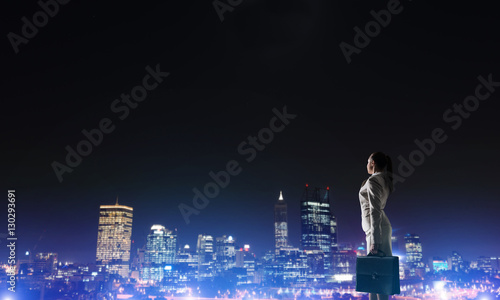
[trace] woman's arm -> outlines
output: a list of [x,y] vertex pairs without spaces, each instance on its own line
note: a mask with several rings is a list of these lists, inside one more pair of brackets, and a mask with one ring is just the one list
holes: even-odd
[[[367,182],[367,190],[368,198],[370,206],[370,233],[368,237],[371,245],[376,247],[374,248],[376,251],[381,243],[381,224],[382,214],[381,203],[381,199],[383,188],[377,180],[373,178],[369,178]],[[372,249],[368,249],[369,252]]]

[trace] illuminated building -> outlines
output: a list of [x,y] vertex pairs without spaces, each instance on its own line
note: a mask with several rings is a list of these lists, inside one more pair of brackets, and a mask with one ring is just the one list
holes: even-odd
[[454,271],[457,272],[462,271],[465,267],[465,265],[462,256],[458,253],[459,252],[453,251],[451,256],[448,257],[448,265],[449,269]]
[[224,236],[216,238],[216,260],[215,264],[216,268],[216,272],[219,274],[235,266],[235,241],[232,236],[227,237],[225,234]]
[[199,234],[197,243],[198,265],[198,280],[202,281],[213,277],[215,272],[215,260],[214,245],[214,241],[212,236],[208,235]]
[[175,263],[176,247],[177,236],[176,231],[167,230],[163,225],[152,225],[150,233],[147,238],[147,242],[145,254],[145,265],[143,269],[143,280],[161,281],[164,276],[164,270],[169,266]]
[[198,269],[198,255],[191,249],[189,245],[186,244],[183,249],[178,252],[176,256],[176,264],[181,274],[179,278],[179,282],[190,282],[195,280],[197,275]]
[[287,211],[287,204],[284,200],[282,195],[282,191],[280,191],[280,196],[274,207],[274,225],[275,231],[275,253],[278,254],[280,249],[287,247],[288,243],[288,234]]
[[480,256],[477,260],[477,268],[483,271],[488,274],[491,274],[493,270],[492,266],[491,259],[490,257]]
[[55,274],[57,270],[58,258],[58,253],[37,253],[34,260],[33,265],[33,274],[36,276],[43,276],[41,277],[49,276]]
[[324,266],[326,270],[329,270],[331,265],[331,252],[338,249],[337,238],[337,227],[335,218],[332,214],[330,209],[329,194],[329,189],[328,186],[323,197],[320,196],[320,188],[316,188],[313,192],[309,191],[307,183],[300,203],[301,209],[301,245],[303,250],[321,250],[325,256]]
[[432,260],[432,267],[434,272],[440,272],[438,271],[448,270],[448,264],[447,260],[442,259],[437,257],[434,257]]
[[414,234],[406,234],[404,237],[405,242],[406,256],[406,263],[409,274],[410,277],[417,276],[422,276],[425,271],[425,266],[423,261],[422,248],[419,236]]
[[101,205],[98,230],[96,261],[97,266],[107,270],[111,274],[118,274],[123,277],[129,277],[129,265],[131,245],[132,224],[133,212],[133,208],[127,206],[119,205],[117,200],[115,205]]
[[274,268],[267,268],[267,281],[272,280],[272,285],[285,285],[303,283],[307,281],[308,275],[310,275],[310,270],[309,263],[313,262],[308,260],[308,256],[306,252],[297,248],[288,247],[280,250],[279,254],[276,257],[276,263],[272,267]]
[[238,268],[242,268],[246,271],[244,273],[245,277],[241,276],[242,280],[239,278],[239,284],[248,283],[254,283],[255,267],[256,264],[255,259],[255,254],[249,251],[251,246],[247,245],[244,245],[244,248],[240,248],[236,253],[235,258],[236,256],[235,267]]
[[342,279],[343,281],[350,278],[352,280],[356,272],[356,259],[358,255],[357,251],[351,250],[339,250],[333,252],[332,259],[332,264],[333,274],[338,275],[350,275],[348,276],[337,276],[338,279]]

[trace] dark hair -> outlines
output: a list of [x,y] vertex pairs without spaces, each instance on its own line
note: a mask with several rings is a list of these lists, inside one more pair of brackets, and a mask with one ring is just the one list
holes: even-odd
[[382,152],[376,152],[372,153],[371,158],[375,163],[378,169],[382,171],[387,167],[387,175],[389,179],[390,182],[388,184],[392,193],[393,189],[393,170],[392,161],[390,157]]

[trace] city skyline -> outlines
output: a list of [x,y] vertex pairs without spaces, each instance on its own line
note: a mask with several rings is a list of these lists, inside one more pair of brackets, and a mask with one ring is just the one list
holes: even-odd
[[[446,257],[456,250],[469,262],[480,256],[500,256],[498,181],[500,142],[498,135],[498,112],[500,108],[500,45],[496,37],[500,23],[494,3],[448,5],[423,1],[366,1],[344,2],[295,0],[283,1],[246,0],[221,16],[211,1],[112,4],[93,1],[77,2],[41,0],[56,4],[59,10],[42,21],[45,9],[38,3],[11,2],[1,12],[4,25],[2,100],[2,148],[0,181],[5,190],[15,190],[16,258],[25,259],[25,252],[57,252],[59,260],[95,263],[101,205],[113,205],[118,195],[121,204],[133,208],[132,252],[146,244],[152,225],[159,224],[177,232],[177,249],[187,243],[194,249],[200,235],[231,236],[259,255],[275,248],[274,206],[281,190],[287,203],[287,235],[290,246],[301,246],[300,202],[305,184],[329,190],[332,211],[336,219],[339,243],[363,241],[358,193],[361,183],[367,178],[366,161],[372,152],[381,151],[391,156],[397,174],[395,191],[389,197],[385,211],[401,244],[406,233],[419,235],[426,263],[431,256]],[[6,225],[0,232],[0,262],[9,259]],[[13,48],[13,34],[26,39]],[[7,202],[0,216],[8,222]]]
[[[243,244],[249,244],[252,250],[263,256],[266,253],[272,251],[275,247],[270,247],[266,248],[261,245],[256,252],[254,244],[241,237],[222,231],[224,233],[219,235],[210,233],[210,230],[206,230],[196,235],[199,240],[199,234],[207,234],[215,238],[221,236],[233,236],[236,240],[239,246],[243,247]],[[423,256],[421,259],[425,266],[432,257],[447,257],[454,252],[461,253],[464,257],[462,249],[455,249],[447,253],[442,250],[439,254],[426,252],[424,247]],[[114,205],[110,204],[106,204],[100,205],[101,217],[102,219],[103,214],[109,214],[102,211],[111,211],[123,208],[127,210],[133,209],[134,208],[118,204],[118,196]],[[133,245],[128,254],[131,259],[137,255],[136,251],[141,248],[145,248],[149,242],[145,238],[145,242],[141,245],[140,243],[136,243],[134,239],[130,239]],[[416,234],[413,232],[407,232],[392,236],[398,236],[400,250],[398,254],[404,256],[404,241],[409,234]],[[366,241],[364,239],[358,240],[350,240],[343,240],[338,244],[350,244],[354,249]],[[154,223],[155,224],[151,226],[151,231],[158,226],[162,227],[171,232],[170,228],[176,232],[176,239],[178,238],[177,231],[177,227],[173,224],[167,228],[163,223]],[[185,247],[186,244],[192,247],[196,247],[196,239],[191,239],[191,242],[181,244],[177,244],[176,251]],[[65,254],[55,249],[48,249],[51,251],[37,251],[30,254],[32,255],[43,252],[51,252],[58,253],[59,257],[65,257]],[[465,259],[468,261],[472,261],[481,256],[490,256],[494,257],[497,254],[490,254],[492,255],[484,254],[469,257],[465,254]],[[299,236],[297,244],[289,244],[288,247],[298,247],[302,250],[301,239]],[[94,261],[80,261],[76,259],[65,259],[65,261],[70,261],[76,263],[91,263]],[[101,225],[100,224],[97,236],[98,246],[97,245],[98,252],[97,256],[99,257],[99,242],[102,229],[100,229]],[[278,197],[275,198],[279,201],[284,199],[282,189]],[[189,240],[185,237],[180,241],[187,241]],[[329,192],[329,186],[324,190]],[[300,220],[295,220],[295,223],[300,223]],[[325,199],[329,197],[325,192]],[[302,197],[302,201],[304,201],[304,194]],[[280,202],[274,202],[275,205]],[[317,195],[315,191],[313,195]],[[308,185],[306,184],[306,190]],[[290,219],[289,221],[286,223],[290,223]]]

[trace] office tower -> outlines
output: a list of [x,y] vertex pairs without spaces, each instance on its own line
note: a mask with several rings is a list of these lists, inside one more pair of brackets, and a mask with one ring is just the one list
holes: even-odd
[[172,231],[167,229],[166,246],[166,264],[167,264],[171,265],[175,263],[176,259],[177,249],[177,230],[176,228]]
[[145,255],[145,264],[143,270],[143,280],[161,281],[164,276],[165,266],[175,264],[176,246],[177,233],[167,229],[161,225],[153,225],[147,239]]
[[287,210],[287,204],[283,198],[282,191],[280,191],[280,195],[278,200],[275,204],[274,209],[274,214],[275,248],[275,254],[279,254],[279,249],[287,247],[288,243],[288,233]]
[[198,260],[198,256],[195,251],[192,250],[189,245],[186,244],[183,248],[179,250],[178,254],[176,256],[176,264],[179,272],[184,275],[179,277],[179,282],[191,282],[195,280],[197,276],[198,270],[198,266],[199,262]]
[[477,260],[477,268],[483,271],[488,274],[491,274],[493,270],[492,266],[491,257],[480,256]]
[[235,266],[235,241],[231,236],[227,237],[225,234],[224,236],[216,238],[216,272],[219,274],[232,268]]
[[197,243],[198,265],[198,279],[201,281],[214,277],[215,269],[214,262],[215,264],[214,242],[213,237],[209,235],[199,234]]
[[448,257],[448,263],[449,269],[454,271],[457,272],[462,271],[464,268],[465,267],[463,259],[461,255],[456,251],[452,251],[452,255]]
[[[266,263],[265,269],[266,281],[271,282],[275,285],[287,285],[295,283],[305,283],[308,279],[308,275],[310,275],[310,256],[304,251],[298,248],[286,247],[288,248],[281,249],[279,254],[276,257],[275,263]],[[314,273],[312,276],[316,276]]]
[[240,272],[245,276],[239,276],[239,283],[242,284],[255,283],[255,277],[254,279],[255,274],[256,264],[255,254],[250,251],[250,246],[245,244],[243,248],[238,249],[235,254],[236,261],[235,259],[235,267],[244,269],[244,272]]
[[98,229],[97,249],[96,258],[96,265],[103,271],[107,270],[111,274],[117,274],[123,277],[128,277],[131,243],[133,208],[118,204],[118,198],[115,205],[101,205]]
[[329,189],[328,186],[323,197],[320,196],[320,188],[315,188],[313,192],[310,191],[307,183],[300,203],[301,207],[301,244],[303,250],[322,250],[325,256],[325,269],[330,269],[331,263],[331,252],[338,249],[337,234],[337,228],[335,219],[330,210],[329,195]]
[[406,264],[409,271],[409,277],[418,276],[422,276],[425,271],[425,266],[423,261],[422,248],[419,235],[414,234],[406,234],[404,237],[405,242],[406,256]]

